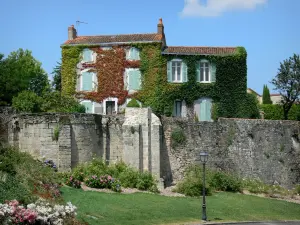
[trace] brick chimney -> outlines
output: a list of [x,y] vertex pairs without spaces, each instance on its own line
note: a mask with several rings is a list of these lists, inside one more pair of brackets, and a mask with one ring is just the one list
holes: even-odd
[[74,29],[74,25],[70,25],[72,26],[68,27],[68,40],[72,40],[76,38],[77,36],[77,32],[75,28]]
[[164,31],[164,27],[163,23],[162,18],[160,18],[157,26],[157,33],[161,35],[162,35],[162,48],[163,50],[166,46],[166,40]]

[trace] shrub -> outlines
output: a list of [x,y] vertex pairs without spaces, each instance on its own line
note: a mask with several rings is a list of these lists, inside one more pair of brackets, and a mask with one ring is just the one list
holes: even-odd
[[132,168],[127,168],[126,170],[120,173],[119,178],[123,187],[128,188],[126,187],[132,188],[136,188],[138,182],[139,176],[139,172],[136,170]]
[[178,145],[184,144],[186,141],[186,137],[183,130],[180,128],[176,128],[172,131],[171,136],[172,142],[172,146],[175,147]]
[[30,91],[22,91],[15,97],[13,97],[12,101],[12,105],[14,109],[15,109],[19,112],[32,112],[30,113],[40,112],[41,110],[42,98],[35,94],[34,92]]
[[140,190],[149,190],[154,184],[155,186],[155,182],[154,178],[151,173],[147,172],[143,172],[139,174],[137,182],[136,187],[137,188]]
[[240,108],[237,115],[238,118],[245,118],[256,119],[260,118],[260,116],[258,104],[259,103],[257,97],[253,94],[247,93],[245,98],[242,102],[240,106]]
[[57,91],[53,92],[49,92],[45,94],[44,93],[43,99],[44,99],[42,104],[41,109],[44,112],[63,112],[70,113],[72,112],[85,113],[85,107],[79,103],[76,99],[70,96],[66,96]]
[[240,192],[242,189],[242,185],[241,180],[237,177],[231,174],[224,172],[218,171],[214,173],[213,173],[211,178],[210,179],[209,183],[212,188],[218,191],[219,191]]
[[111,189],[117,192],[121,192],[121,185],[119,180],[114,178],[109,175],[104,175],[99,177],[95,175],[93,175],[91,176],[85,180],[85,182],[88,187],[104,189],[105,188]]
[[296,194],[300,194],[300,185],[296,185],[295,188],[295,192]]
[[81,188],[81,183],[80,181],[75,179],[71,176],[65,180],[65,184],[71,187],[77,188]]
[[245,190],[246,188],[249,192],[254,193],[268,193],[268,189],[269,189],[268,185],[265,184],[261,181],[257,179],[247,179],[243,180],[243,186]]
[[127,107],[141,108],[140,107],[140,105],[137,100],[133,98],[134,99],[131,99],[127,105]]
[[[283,106],[281,105],[260,105],[259,107],[264,113],[264,119],[275,120],[281,120],[284,118],[283,113]],[[300,121],[300,105],[298,104],[294,104],[291,108],[288,115],[288,120],[295,120]]]

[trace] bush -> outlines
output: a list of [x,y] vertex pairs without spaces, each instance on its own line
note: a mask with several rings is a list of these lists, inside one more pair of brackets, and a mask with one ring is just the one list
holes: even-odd
[[141,108],[140,107],[140,105],[137,100],[133,98],[134,99],[131,99],[127,105],[127,107]]
[[296,185],[295,188],[295,193],[300,195],[300,185]]
[[12,105],[14,109],[15,109],[19,112],[29,112],[33,113],[40,112],[41,110],[42,98],[35,94],[34,92],[30,91],[22,91],[15,97],[13,97],[12,101]]
[[139,177],[139,172],[136,170],[132,168],[127,168],[126,170],[120,173],[119,178],[123,187],[128,188],[126,187],[132,188],[136,188],[137,186],[138,181]]
[[241,192],[242,188],[242,184],[240,179],[237,177],[228,173],[219,171],[214,173],[213,173],[211,178],[209,182],[211,187],[216,190],[219,191],[240,192]]
[[[264,113],[264,119],[275,120],[281,120],[284,118],[283,113],[283,106],[281,105],[260,105],[259,107]],[[288,115],[288,120],[296,120],[300,121],[300,105],[298,104],[294,104],[291,108]]]
[[155,182],[154,178],[151,173],[147,172],[144,172],[140,173],[137,181],[136,188],[140,190],[149,190],[154,184],[155,186]]
[[77,188],[81,188],[81,183],[80,181],[75,179],[71,176],[69,177],[65,180],[65,184],[71,187]]
[[178,145],[181,145],[185,143],[186,141],[186,137],[183,130],[180,128],[176,128],[172,131],[171,136],[172,142],[172,146],[175,147]]
[[105,175],[98,177],[95,175],[93,175],[84,180],[87,186],[92,188],[96,188],[105,189],[103,188],[112,189],[113,191],[120,192],[121,192],[121,185],[119,180],[114,178],[113,177],[109,175]]
[[243,118],[256,119],[260,118],[259,108],[258,105],[259,103],[257,97],[253,94],[247,93],[245,99],[242,99],[242,103],[240,104],[240,108],[237,115],[238,118]]
[[85,107],[79,103],[76,99],[70,96],[61,95],[61,93],[57,91],[55,92],[51,92],[44,94],[43,99],[44,99],[42,104],[41,109],[44,112],[57,112],[74,113],[76,112],[81,113],[85,113]]

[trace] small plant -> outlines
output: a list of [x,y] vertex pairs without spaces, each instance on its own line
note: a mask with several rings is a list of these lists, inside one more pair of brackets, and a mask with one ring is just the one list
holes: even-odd
[[97,175],[93,175],[91,176],[85,180],[85,184],[89,187],[96,188],[104,189],[105,188],[114,190],[118,192],[122,191],[121,190],[121,185],[119,181],[119,180],[116,179],[109,175],[105,175],[98,177]]
[[300,195],[300,185],[299,184],[295,186],[295,190],[294,188],[296,194]]
[[140,105],[137,100],[133,98],[134,99],[131,99],[127,105],[127,107],[141,108],[140,107]]
[[197,114],[195,112],[194,116],[194,120],[197,124],[199,122],[199,118]]
[[149,190],[154,184],[155,186],[155,181],[151,173],[147,172],[142,172],[144,173],[140,173],[137,181],[136,187],[140,190]]
[[181,145],[185,143],[186,141],[186,137],[182,129],[181,128],[177,128],[173,130],[171,134],[172,144],[173,147],[176,147],[177,145]]
[[225,172],[217,171],[218,172],[214,172],[211,178],[209,183],[211,187],[218,191],[241,192],[242,188],[242,184],[239,178],[231,174]]
[[59,137],[60,130],[61,128],[59,124],[57,124],[54,128],[53,132],[53,136],[52,139],[56,141],[58,141]]

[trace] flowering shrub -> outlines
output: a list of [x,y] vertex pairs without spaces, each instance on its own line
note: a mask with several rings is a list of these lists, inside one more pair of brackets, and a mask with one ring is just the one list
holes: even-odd
[[89,187],[96,188],[104,189],[103,188],[113,189],[111,190],[119,192],[121,191],[121,188],[120,181],[114,178],[109,175],[106,175],[98,177],[97,175],[93,175],[91,176],[85,180],[85,184]]
[[44,165],[54,169],[56,171],[57,171],[57,167],[53,161],[51,160],[45,160],[44,163]]
[[62,205],[56,205],[52,206],[44,200],[40,199],[36,203],[28,204],[27,207],[20,205],[18,201],[14,200],[7,202],[4,204],[0,204],[0,224],[19,224],[17,225],[26,224],[45,224],[62,225],[66,221],[76,217],[76,208],[69,201],[66,206]]
[[61,197],[61,193],[57,184],[47,183],[36,182],[34,185],[34,188],[33,193],[38,196],[42,198],[52,200],[57,199]]
[[77,188],[81,188],[81,183],[80,181],[75,179],[75,178],[72,177],[74,176],[70,176],[70,178],[65,181],[65,184],[72,187]]

